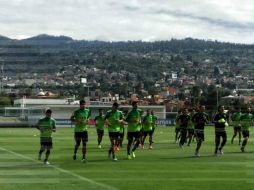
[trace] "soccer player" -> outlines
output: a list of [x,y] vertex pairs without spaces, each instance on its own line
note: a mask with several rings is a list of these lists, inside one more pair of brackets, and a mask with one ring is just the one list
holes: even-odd
[[[218,156],[223,154],[223,148],[227,141],[227,134],[225,129],[228,125],[226,112],[225,114],[224,110],[225,110],[223,105],[219,105],[218,108],[218,112],[215,116],[213,120],[213,121],[215,125],[215,150],[214,154]],[[221,139],[222,137],[222,141],[221,143]]]
[[187,133],[187,126],[188,126],[191,119],[190,115],[188,113],[188,109],[186,108],[184,108],[182,114],[180,115],[179,116],[177,119],[180,126],[180,132],[181,137],[180,139],[179,146],[181,149],[186,141]]
[[178,111],[178,115],[176,117],[175,132],[175,143],[178,144],[179,143],[180,135],[180,125],[178,121],[178,117],[182,114],[181,111]]
[[[187,146],[190,146],[192,140],[194,136],[194,124],[191,119],[189,123],[188,122],[187,131],[187,139],[188,143]],[[191,117],[195,114],[194,109],[193,109],[190,114],[191,118],[193,118]]]
[[152,125],[152,129],[151,142],[154,143],[153,140],[153,136],[156,126],[157,128],[157,123],[158,117],[155,115],[153,110],[151,110],[152,120],[153,118]]
[[194,114],[191,119],[194,124],[194,130],[197,142],[197,145],[195,151],[195,156],[200,157],[200,155],[199,151],[201,147],[202,143],[204,140],[204,128],[206,123],[207,125],[208,121],[208,116],[205,112],[205,107],[204,105],[200,105],[197,113]]
[[151,114],[151,110],[149,109],[147,109],[147,112],[143,119],[142,124],[144,132],[143,139],[142,137],[141,144],[141,145],[144,150],[144,143],[147,136],[148,134],[149,136],[149,149],[150,149],[154,148],[152,146],[152,137],[153,129],[152,125],[153,121],[153,116]]
[[105,121],[108,126],[109,137],[111,145],[108,151],[109,158],[113,159],[113,161],[117,161],[118,160],[115,154],[117,149],[117,145],[119,144],[119,138],[120,126],[123,122],[123,117],[122,112],[118,110],[118,103],[116,102],[112,104],[112,109],[107,112],[105,117]]
[[53,146],[52,139],[52,132],[55,132],[56,130],[55,121],[52,117],[51,119],[52,111],[49,109],[47,109],[45,113],[45,117],[39,120],[36,128],[40,130],[40,141],[41,147],[39,151],[38,158],[38,160],[41,160],[42,153],[46,150],[46,156],[44,160],[44,164],[48,165],[49,164],[48,159],[49,159],[50,151],[51,150]]
[[104,133],[104,121],[105,123],[103,112],[102,114],[102,109],[99,109],[99,115],[95,117],[95,124],[97,132],[97,135],[98,139],[97,137],[98,144],[98,148],[101,148],[101,144]]
[[91,113],[89,108],[86,107],[86,103],[84,100],[80,100],[80,108],[73,112],[72,116],[71,117],[71,121],[75,123],[74,134],[75,143],[74,151],[73,160],[76,160],[77,156],[76,157],[77,151],[82,141],[82,162],[86,162],[87,143],[88,141],[88,133],[87,131],[89,118]]
[[[141,115],[141,110],[138,109],[138,102],[134,101],[132,103],[132,108],[128,113],[126,117],[126,121],[128,124],[128,129],[127,127],[128,135],[127,133],[128,138],[127,151],[127,159],[131,159],[136,157],[135,152],[135,151],[138,147],[140,143],[140,137],[141,139],[140,133]],[[135,142],[135,143],[131,152],[131,147],[133,142]]]
[[122,143],[123,145],[123,142],[125,130],[124,125],[125,127],[124,117],[124,113],[123,116],[123,121],[120,125],[119,138],[119,145],[117,147],[118,151],[120,146],[122,148],[123,147]]
[[251,108],[248,107],[245,114],[244,114],[240,117],[240,121],[242,126],[242,132],[243,138],[244,138],[242,143],[241,150],[243,152],[245,152],[245,147],[248,141],[249,137],[249,127],[253,125],[253,114],[251,112]]
[[233,123],[234,131],[234,132],[233,136],[231,140],[231,144],[233,144],[234,139],[237,135],[238,133],[239,135],[239,145],[241,145],[241,124],[240,119],[242,115],[241,110],[239,107],[238,109],[234,114],[233,112],[231,119]]

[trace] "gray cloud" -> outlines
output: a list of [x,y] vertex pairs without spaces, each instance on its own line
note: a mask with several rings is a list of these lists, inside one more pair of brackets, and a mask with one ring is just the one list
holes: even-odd
[[249,5],[253,0],[245,0],[243,3],[238,0],[187,0],[120,0],[56,0],[0,0],[0,22],[1,34],[13,38],[23,38],[45,33],[53,35],[68,35],[75,39],[104,40],[116,41],[123,40],[168,40],[172,38],[182,38],[189,37],[225,41],[245,43],[254,43],[254,24],[253,20],[254,12],[254,7]]

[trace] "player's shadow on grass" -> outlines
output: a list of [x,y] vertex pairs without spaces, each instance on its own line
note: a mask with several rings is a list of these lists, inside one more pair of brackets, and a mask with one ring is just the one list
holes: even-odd
[[242,154],[240,155],[253,154],[254,152],[254,151],[248,151],[244,152],[238,151],[232,151],[234,152],[230,151],[232,152],[227,152],[224,154]]
[[210,155],[204,155],[199,157],[193,156],[186,156],[172,157],[166,157],[160,158],[158,159],[165,160],[172,160],[187,159],[196,159],[209,158],[216,157],[216,156],[212,154]]

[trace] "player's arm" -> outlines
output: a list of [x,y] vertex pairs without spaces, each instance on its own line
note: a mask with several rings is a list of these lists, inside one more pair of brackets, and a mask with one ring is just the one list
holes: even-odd
[[37,130],[38,129],[40,132],[42,128],[40,126],[40,119],[35,126]]
[[52,129],[53,132],[56,132],[56,127],[55,120],[53,120],[53,124]]
[[213,119],[213,123],[216,123],[214,124],[218,123],[219,118],[218,115],[219,114],[216,114]]
[[75,113],[74,111],[70,118],[71,121],[74,122],[76,121],[75,114]]

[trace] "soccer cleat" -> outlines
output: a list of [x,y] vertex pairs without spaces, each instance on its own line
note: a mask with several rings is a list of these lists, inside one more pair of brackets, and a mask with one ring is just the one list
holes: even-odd
[[101,149],[103,147],[100,145],[98,145],[98,148]]
[[38,155],[38,160],[41,160],[41,154]]
[[117,151],[121,150],[120,149],[117,145],[116,150]]
[[150,144],[149,149],[153,149],[152,144],[151,146]]
[[195,155],[196,157],[200,157],[199,151],[195,151]]
[[107,158],[112,159],[112,155],[109,151],[108,156],[109,157]]
[[115,156],[113,159],[113,161],[118,161],[117,157]]
[[51,164],[47,161],[44,161],[45,166],[46,165],[50,165]]
[[141,149],[144,149],[145,148],[144,145],[141,145]]
[[215,156],[219,156],[220,155],[218,151],[216,149],[214,153]]
[[77,158],[75,153],[73,156],[73,160],[76,160]]
[[135,157],[135,153],[136,152],[132,151],[132,158],[135,158],[136,156]]
[[225,154],[224,153],[222,149],[219,149],[219,154],[221,155]]
[[81,162],[84,163],[88,162],[87,161],[86,158],[82,158]]
[[127,155],[127,159],[130,160],[132,159],[131,155]]
[[245,150],[244,147],[241,147],[241,152],[243,152],[244,154]]

